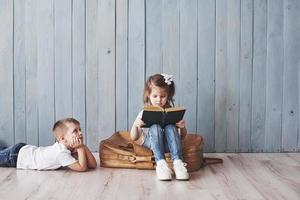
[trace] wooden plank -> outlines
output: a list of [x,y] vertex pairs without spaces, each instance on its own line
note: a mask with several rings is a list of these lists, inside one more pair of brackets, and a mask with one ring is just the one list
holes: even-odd
[[128,0],[117,0],[116,3],[116,130],[128,130],[132,127],[128,127],[129,122],[128,121],[128,59],[127,61],[128,53],[128,41],[127,43],[128,35]]
[[132,0],[129,4],[129,8],[128,13],[129,17],[128,32],[128,123],[128,127],[132,128],[131,127],[137,115],[142,108],[142,101],[143,91],[145,79],[145,2],[138,0]]
[[239,89],[240,61],[240,1],[228,1],[227,8],[227,14],[228,12],[227,19],[227,74],[228,72],[227,78],[227,82],[226,95],[227,103],[226,107],[227,107],[226,113],[227,123],[227,152],[238,152],[238,146],[239,138],[238,140],[239,128],[239,97],[239,93],[240,87]]
[[37,68],[38,99],[38,130],[39,135],[38,140],[41,146],[52,144],[54,140],[52,133],[52,128],[54,121],[55,114],[54,111],[54,46],[54,2],[49,0],[47,1],[38,1],[37,4],[37,22],[37,28],[38,32],[37,35],[38,39],[37,44]]
[[26,59],[25,38],[25,24],[26,26],[25,19],[25,1],[16,0],[14,3],[14,55],[14,82],[13,86],[14,96],[14,131],[15,143],[22,142],[26,142],[26,111],[25,113],[26,105]]
[[54,73],[55,81],[54,79],[55,93],[55,120],[57,120],[68,117],[72,117],[72,53],[72,7],[71,0],[59,1],[61,0],[55,0],[54,3],[54,40],[54,62],[55,70],[54,68],[55,75]]
[[100,112],[98,113],[100,121],[98,122],[99,126],[98,138],[94,138],[94,144],[90,147],[95,150],[98,149],[99,144],[99,140],[101,140],[110,137],[115,131],[115,102],[116,104],[115,95],[115,34],[115,1],[107,0],[102,0],[98,6],[98,29],[97,34],[99,38],[98,41],[98,56],[97,54],[98,59],[99,81],[98,81],[99,106]]
[[216,70],[215,79],[216,83],[215,88],[215,150],[218,152],[222,152],[226,150],[227,136],[226,127],[227,129],[226,123],[227,124],[226,118],[227,108],[226,109],[227,102],[226,95],[228,74],[227,73],[227,33],[226,29],[227,21],[227,1],[216,1]]
[[241,1],[241,27],[240,62],[240,95],[239,100],[240,98],[239,111],[239,131],[238,129],[239,135],[238,134],[239,141],[239,145],[238,152],[251,152],[251,113],[252,77],[252,61],[253,57],[252,52],[253,42],[252,38],[253,38],[253,0],[247,0],[245,1]]
[[97,0],[91,1],[86,1],[86,61],[86,129],[87,135],[86,140],[89,147],[94,151],[95,145],[98,140],[99,128],[99,96],[98,71],[98,57],[97,43],[98,45],[97,29],[100,27],[97,27],[98,4]]
[[[252,168],[249,169],[248,166],[249,159],[243,159],[243,154],[218,154],[220,155],[224,155],[223,160],[226,164],[222,166],[210,166],[213,173],[214,179],[216,180],[216,184],[219,190],[223,190],[228,200],[229,199],[263,199],[263,195],[258,190],[253,183],[256,183],[256,180],[254,181],[248,178],[252,178],[253,173],[249,174],[247,172],[252,170]],[[231,184],[226,184],[228,180]],[[244,165],[248,165],[245,168]],[[223,176],[219,175],[223,174]]]
[[172,74],[174,76],[174,80],[176,88],[175,99],[175,105],[181,105],[180,99],[181,93],[179,88],[180,80],[180,26],[179,28],[180,22],[180,4],[179,0],[163,0],[162,17],[162,38],[163,44],[162,42],[163,64],[163,72],[168,74]]
[[38,123],[39,125],[38,116],[38,74],[37,60],[38,56],[37,43],[37,38],[38,34],[37,27],[37,5],[35,0],[26,0],[25,7],[25,16],[23,16],[25,19],[25,41],[26,55],[25,59],[26,65],[26,121],[26,140],[28,144],[38,145]]
[[266,68],[267,42],[266,38],[267,30],[267,0],[254,0],[253,37],[253,70],[252,93],[252,109],[251,132],[251,151],[257,152],[264,151],[265,135],[265,119],[266,115],[265,111],[266,91]]
[[281,146],[282,116],[282,106],[283,72],[284,59],[283,56],[283,2],[279,0],[275,1],[268,1],[268,10],[267,17],[268,21],[267,38],[267,56],[266,89],[266,134],[265,147],[267,152],[277,152],[281,151]]
[[298,97],[299,93],[299,87],[298,83],[299,77],[298,73],[294,73],[300,70],[298,65],[300,50],[300,22],[296,19],[300,19],[300,14],[299,9],[300,5],[300,1],[291,0],[284,2],[284,59],[283,82],[283,111],[282,120],[282,151],[297,151],[297,140],[294,139],[297,138],[298,122],[298,113],[299,113],[297,109],[299,101]]
[[197,70],[197,0],[184,0],[180,2],[180,64],[180,81],[177,81],[177,88],[180,92],[179,102],[185,107],[187,111],[185,115],[185,118],[187,129],[190,132],[195,133],[197,129]]
[[[256,192],[264,197],[264,199],[275,199],[279,197],[286,199],[297,199],[297,196],[299,196],[299,181],[294,177],[290,177],[291,174],[296,173],[297,170],[292,165],[288,164],[289,162],[281,162],[279,161],[287,160],[285,154],[254,154],[254,157],[248,154],[242,154],[241,158],[230,158],[231,161],[236,165],[237,169],[243,173],[251,184],[256,190]],[[240,168],[242,162],[245,167]],[[273,158],[268,155],[275,155]],[[289,171],[286,171],[288,167]]]
[[162,54],[162,42],[163,44],[162,37],[162,5],[163,1],[159,0],[153,0],[149,1],[146,1],[146,69],[146,77],[150,77],[149,76],[154,74],[161,73],[163,69],[162,62],[163,57]]
[[[210,165],[190,174],[190,180],[185,182],[173,180],[168,182],[156,180],[155,170],[143,170],[102,168],[98,168],[84,173],[76,173],[69,170],[42,171],[28,170],[16,170],[13,168],[1,168],[0,173],[0,194],[2,199],[75,199],[124,199],[124,195],[129,199],[158,199],[165,196],[169,199],[197,199],[197,196],[201,195],[201,199],[216,199],[220,200],[243,199],[298,199],[300,192],[299,188],[300,182],[299,177],[294,174],[299,173],[299,154],[264,154],[261,153],[257,154],[207,154],[208,157],[218,157],[224,160],[223,164]],[[13,188],[19,192],[11,192]],[[94,154],[98,159],[98,154]]]
[[198,75],[197,106],[197,133],[201,134],[204,138],[205,142],[204,150],[207,152],[214,152],[214,143],[215,133],[214,129],[215,109],[215,70],[215,27],[215,10],[216,2],[212,1],[200,0],[198,3]]
[[85,0],[73,0],[72,3],[72,73],[73,71],[72,78],[72,102],[73,107],[72,109],[73,113],[73,117],[80,121],[81,125],[81,128],[84,133],[85,138],[87,137],[86,128],[86,85],[86,72],[85,68],[86,60],[86,46],[85,23],[86,18],[85,11]]
[[14,143],[14,110],[13,105],[14,101],[13,84],[14,79],[13,78],[14,57],[13,56],[14,51],[13,30],[13,1],[0,1],[0,17],[1,21],[0,26],[0,89],[1,93],[0,102],[0,123],[1,143],[4,143],[6,145],[10,145]]

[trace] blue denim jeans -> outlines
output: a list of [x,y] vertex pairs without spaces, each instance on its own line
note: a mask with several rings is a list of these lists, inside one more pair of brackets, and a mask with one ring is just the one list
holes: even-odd
[[164,154],[164,153],[169,152],[171,155],[172,160],[182,159],[182,154],[181,139],[176,126],[172,125],[168,125],[163,128],[159,125],[155,124],[149,128],[149,131],[145,138],[143,145],[145,147],[146,147],[150,148],[153,152],[155,159],[156,162],[162,159],[165,159]]
[[26,145],[27,144],[22,143],[18,143],[16,144],[11,146],[7,148],[0,146],[0,167],[16,167],[17,162],[17,158],[19,151],[22,147]]

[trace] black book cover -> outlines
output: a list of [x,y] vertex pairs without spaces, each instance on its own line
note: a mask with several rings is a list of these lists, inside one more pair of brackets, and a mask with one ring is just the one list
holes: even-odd
[[143,127],[148,128],[152,125],[154,124],[158,124],[162,127],[164,127],[167,125],[172,124],[174,125],[181,120],[182,120],[183,117],[185,112],[185,109],[180,107],[176,107],[164,109],[159,107],[147,106],[149,107],[145,107],[143,112],[142,119],[143,120],[145,124]]

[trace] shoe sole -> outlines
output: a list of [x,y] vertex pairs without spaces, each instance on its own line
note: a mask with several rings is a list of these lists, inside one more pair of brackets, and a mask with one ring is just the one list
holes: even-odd
[[173,179],[159,179],[157,180],[164,181],[171,181]]
[[163,181],[168,181],[172,180],[172,177],[168,177],[164,178],[160,178],[162,179],[158,178],[157,177],[158,180]]
[[186,179],[177,179],[176,177],[176,180],[181,181],[188,181],[189,179],[190,178]]

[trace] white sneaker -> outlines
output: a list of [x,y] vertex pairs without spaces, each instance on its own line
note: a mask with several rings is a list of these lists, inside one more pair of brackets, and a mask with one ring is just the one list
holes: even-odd
[[158,179],[161,180],[171,180],[172,178],[172,172],[170,168],[168,166],[167,162],[164,160],[160,160],[155,164],[157,164],[156,167],[156,174]]
[[178,180],[189,180],[189,175],[187,171],[186,166],[187,164],[183,162],[181,161],[183,160],[174,160],[173,165],[173,169],[175,173],[177,181]]

